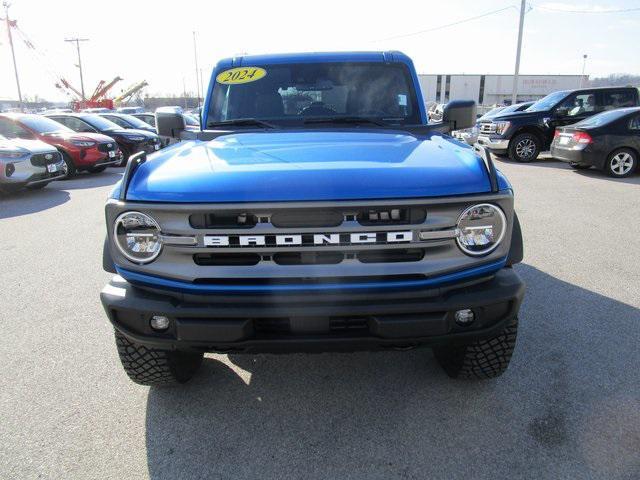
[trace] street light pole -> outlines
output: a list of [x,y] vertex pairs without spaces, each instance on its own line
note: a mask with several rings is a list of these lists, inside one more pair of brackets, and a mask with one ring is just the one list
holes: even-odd
[[8,38],[12,55],[13,64],[16,83],[18,93],[19,107],[22,112],[23,106],[22,97],[15,55],[14,47],[12,39],[11,28],[11,23],[9,17],[9,12],[8,12],[10,5],[8,2],[4,1],[3,6],[5,10],[5,16]]
[[517,101],[518,81],[520,62],[523,31],[524,18],[526,5],[526,0],[521,0],[520,15],[518,37],[516,57],[515,69],[513,81],[512,98],[512,104],[515,104]]
[[196,86],[196,94],[197,98],[198,108],[200,107],[200,87],[199,72],[197,55],[196,40],[196,33],[197,32],[193,31],[193,38],[194,54],[195,64]]
[[582,88],[585,74],[586,65],[586,61],[588,56],[587,54],[583,54],[583,60],[582,73],[580,79],[580,88]]
[[82,38],[72,38],[68,39],[65,39],[65,42],[75,42],[77,49],[78,61],[78,65],[80,76],[81,87],[82,101],[86,100],[85,94],[83,78],[83,73],[81,60],[80,49],[80,42],[87,41],[90,39]]

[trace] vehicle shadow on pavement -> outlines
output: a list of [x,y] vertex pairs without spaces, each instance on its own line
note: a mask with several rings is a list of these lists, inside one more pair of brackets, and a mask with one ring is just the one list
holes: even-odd
[[87,189],[111,185],[113,185],[121,179],[123,170],[122,169],[114,170],[116,169],[97,173],[80,173],[70,179],[54,182],[48,185],[48,189],[69,190]]
[[38,212],[64,204],[70,199],[70,194],[66,191],[54,189],[49,185],[41,190],[21,190],[7,194],[0,193],[0,219],[11,218]]
[[187,385],[169,389],[151,388],[148,393],[146,423],[147,460],[150,478],[306,478],[330,479],[339,478],[638,478],[640,470],[637,453],[640,449],[640,350],[637,345],[640,309],[555,278],[527,264],[516,268],[529,287],[523,304],[517,349],[509,371],[500,379],[485,381],[455,381],[443,374],[429,349],[399,352],[299,355],[229,355],[227,364],[207,356],[201,372]]

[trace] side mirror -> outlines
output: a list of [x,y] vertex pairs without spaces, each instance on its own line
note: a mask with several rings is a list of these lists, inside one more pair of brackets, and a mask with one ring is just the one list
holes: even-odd
[[156,130],[158,135],[180,139],[180,133],[186,129],[185,121],[182,114],[173,109],[169,110],[158,109],[155,113]]
[[557,109],[556,109],[555,113],[557,117],[564,117],[568,116],[569,112],[569,109],[567,108],[559,108]]
[[476,114],[477,110],[476,103],[472,100],[455,100],[447,103],[444,108],[442,120],[444,124],[449,126],[450,131],[466,129],[473,127],[476,123]]

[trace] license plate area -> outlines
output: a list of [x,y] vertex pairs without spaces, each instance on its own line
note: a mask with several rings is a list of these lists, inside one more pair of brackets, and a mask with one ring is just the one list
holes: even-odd
[[47,164],[46,168],[48,173],[54,173],[58,171],[58,166],[55,164]]

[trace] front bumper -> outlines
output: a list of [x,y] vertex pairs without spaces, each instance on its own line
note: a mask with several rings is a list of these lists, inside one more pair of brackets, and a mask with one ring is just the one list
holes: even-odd
[[492,137],[488,135],[478,135],[477,142],[479,144],[487,147],[492,151],[507,152],[509,145],[509,139],[502,138]]
[[[493,275],[438,288],[397,290],[377,292],[343,292],[319,294],[315,292],[265,295],[209,295],[196,299],[186,295],[181,301],[172,296],[135,287],[117,275],[101,292],[102,305],[114,327],[133,341],[156,348],[227,352],[232,351],[261,352],[352,350],[388,348],[409,348],[421,345],[435,345],[494,335],[517,314],[524,292],[524,284],[511,268],[504,268]],[[462,327],[454,322],[454,311],[469,308],[475,312],[476,319],[470,326]],[[167,331],[159,333],[151,329],[149,322],[152,314],[170,317],[171,325]]]

